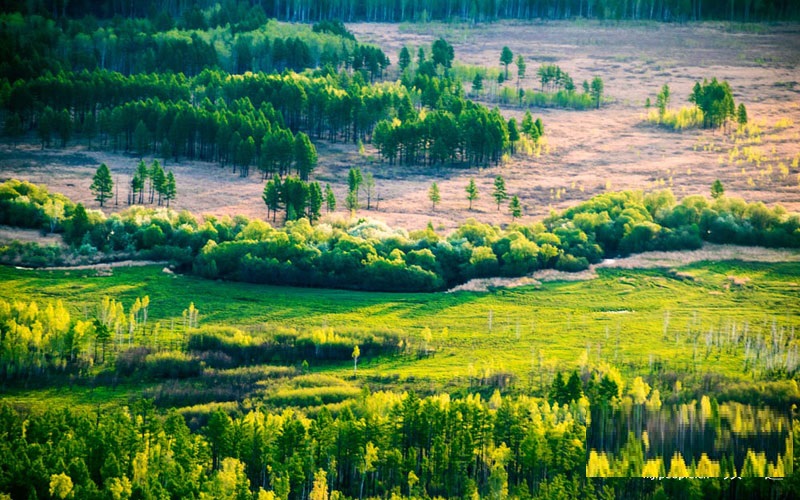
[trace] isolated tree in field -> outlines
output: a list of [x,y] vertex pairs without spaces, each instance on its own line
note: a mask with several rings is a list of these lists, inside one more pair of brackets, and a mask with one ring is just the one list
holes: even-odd
[[176,180],[172,171],[170,170],[167,174],[163,192],[163,197],[166,202],[168,209],[170,205],[170,201],[175,199],[177,194]]
[[428,197],[432,204],[432,211],[433,209],[435,212],[436,204],[441,201],[441,197],[439,189],[437,183],[433,182],[429,188]]
[[520,86],[521,79],[524,79],[526,71],[526,64],[523,56],[519,54],[516,60],[517,72],[517,87],[519,90]]
[[321,187],[318,182],[313,182],[309,184],[308,207],[308,216],[309,220],[312,224],[321,217],[321,209],[324,201]]
[[106,164],[102,163],[98,168],[93,178],[93,181],[90,188],[102,208],[106,200],[110,199],[113,195],[113,181],[109,170]]
[[472,82],[472,88],[473,92],[477,95],[481,95],[483,88],[483,76],[481,72],[476,72],[475,76]]
[[352,355],[353,360],[354,358],[354,377],[356,376],[357,372],[357,364],[361,353],[360,349],[358,345],[356,345],[353,350]]
[[281,179],[276,173],[273,179],[269,180],[265,185],[262,198],[267,207],[267,218],[272,211],[273,223],[276,219],[276,215],[277,211],[280,207],[281,195]]
[[591,83],[591,94],[592,98],[595,103],[597,109],[599,109],[602,100],[604,88],[604,83],[600,77],[594,77]]
[[313,171],[317,164],[318,158],[317,152],[315,147],[311,142],[307,134],[300,131],[295,137],[294,147],[295,149],[295,161],[297,172],[301,180],[307,181],[311,172]]
[[669,87],[666,83],[657,95],[656,103],[659,111],[659,115],[663,117],[666,112],[669,103],[670,95],[670,91]]
[[364,185],[366,193],[367,199],[367,210],[371,210],[371,199],[373,195],[375,187],[375,181],[373,176],[371,172],[368,172],[364,178]]
[[506,190],[505,182],[502,176],[497,175],[494,181],[494,187],[492,195],[496,202],[498,211],[500,210],[500,206],[508,197]]
[[500,61],[504,66],[505,70],[504,75],[504,79],[507,80],[508,78],[508,66],[514,61],[513,53],[506,45],[502,49],[500,57]]
[[724,195],[724,187],[721,181],[718,179],[712,183],[711,190],[711,194],[712,198],[717,199]]
[[401,74],[410,66],[411,62],[411,56],[409,51],[407,47],[403,46],[399,53],[398,58],[398,66]]
[[468,185],[465,189],[467,194],[467,198],[469,202],[469,209],[471,212],[472,208],[473,202],[479,198],[479,192],[476,184],[473,178],[470,178]]
[[518,218],[522,216],[522,211],[521,204],[519,199],[516,195],[511,198],[509,205],[509,210],[511,214],[513,220]]
[[740,126],[746,125],[748,121],[747,111],[744,104],[740,103],[737,110],[737,121]]

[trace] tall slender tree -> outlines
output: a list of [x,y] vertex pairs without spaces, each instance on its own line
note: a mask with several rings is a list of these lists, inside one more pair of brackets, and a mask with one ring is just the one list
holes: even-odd
[[492,195],[496,202],[498,211],[500,210],[500,206],[508,197],[506,190],[505,182],[502,176],[497,175],[494,181],[494,187]]
[[513,52],[506,45],[502,49],[500,57],[500,62],[504,65],[505,71],[504,75],[506,80],[508,79],[508,67],[514,60],[513,56]]
[[436,204],[441,201],[441,197],[440,193],[439,188],[436,182],[433,182],[429,188],[428,197],[432,204],[432,210],[436,210]]
[[473,202],[479,198],[479,192],[476,184],[474,178],[470,178],[468,185],[465,189],[467,194],[467,198],[469,202],[469,210],[472,211]]
[[113,181],[109,169],[105,163],[101,163],[94,176],[90,188],[94,194],[101,207],[103,207],[106,200],[110,199],[113,195]]

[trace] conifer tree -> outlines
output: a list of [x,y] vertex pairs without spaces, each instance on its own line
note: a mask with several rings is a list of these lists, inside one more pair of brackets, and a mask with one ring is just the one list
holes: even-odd
[[432,209],[435,210],[437,204],[441,199],[441,197],[437,183],[433,182],[430,187],[428,194],[429,199],[432,203]]
[[506,191],[505,183],[503,177],[498,175],[494,181],[494,189],[492,195],[496,202],[498,211],[499,211],[501,206],[502,202],[508,199],[508,195]]
[[479,192],[476,184],[474,178],[470,178],[469,182],[466,188],[467,198],[469,202],[469,209],[471,212],[472,208],[473,202],[479,198]]
[[98,168],[93,178],[93,181],[90,188],[102,208],[106,200],[110,199],[113,195],[113,181],[109,170],[106,164],[102,163]]

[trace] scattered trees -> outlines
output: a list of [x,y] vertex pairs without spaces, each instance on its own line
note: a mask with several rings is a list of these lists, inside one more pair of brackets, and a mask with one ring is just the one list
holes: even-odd
[[511,199],[509,206],[509,210],[513,220],[521,217],[522,213],[522,209],[520,201],[517,195],[514,195]]

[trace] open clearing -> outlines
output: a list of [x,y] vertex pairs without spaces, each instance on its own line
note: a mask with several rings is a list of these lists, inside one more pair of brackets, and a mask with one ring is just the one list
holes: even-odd
[[[493,177],[504,175],[509,193],[519,195],[525,208],[523,222],[541,218],[552,209],[562,209],[606,190],[672,188],[676,196],[707,194],[714,179],[722,179],[728,194],[770,204],[779,203],[791,211],[800,211],[800,171],[790,164],[800,153],[800,25],[754,25],[751,32],[727,31],[727,25],[710,23],[689,25],[579,22],[520,23],[504,22],[472,26],[436,24],[417,25],[364,23],[348,25],[361,41],[378,43],[395,63],[401,45],[426,45],[443,35],[454,45],[457,61],[496,68],[503,44],[525,57],[528,67],[523,87],[539,89],[535,71],[541,63],[555,63],[571,74],[577,85],[594,76],[602,76],[610,103],[599,110],[577,111],[532,108],[533,114],[544,120],[550,152],[540,158],[517,156],[504,166],[482,169],[430,169],[419,167],[390,167],[377,160],[377,153],[368,146],[366,156],[359,155],[356,146],[317,142],[321,162],[313,177],[334,187],[339,205],[338,217],[345,217],[346,172],[353,165],[375,174],[379,209],[357,213],[411,229],[421,228],[430,221],[438,228],[451,229],[468,217],[495,223],[511,222],[505,208],[498,212],[490,195]],[[693,82],[708,77],[729,80],[737,101],[746,104],[751,121],[761,124],[762,136],[757,148],[766,158],[758,164],[726,161],[732,145],[719,131],[671,132],[643,124],[645,98],[654,98],[663,83],[672,88],[672,108],[686,105]],[[128,181],[139,158],[89,150],[82,145],[41,151],[37,145],[0,145],[0,178],[20,178],[43,184],[93,208],[98,208],[88,189],[98,163],[106,162],[120,185],[119,205],[112,200],[107,210],[124,210]],[[179,194],[173,208],[189,210],[197,214],[267,216],[261,197],[263,184],[257,172],[246,180],[214,164],[184,161],[166,166],[175,172]],[[464,189],[469,177],[475,177],[482,194],[473,211],[468,212]],[[438,181],[443,201],[434,213],[426,196],[431,182]],[[504,115],[521,117],[524,109],[503,107]]]

